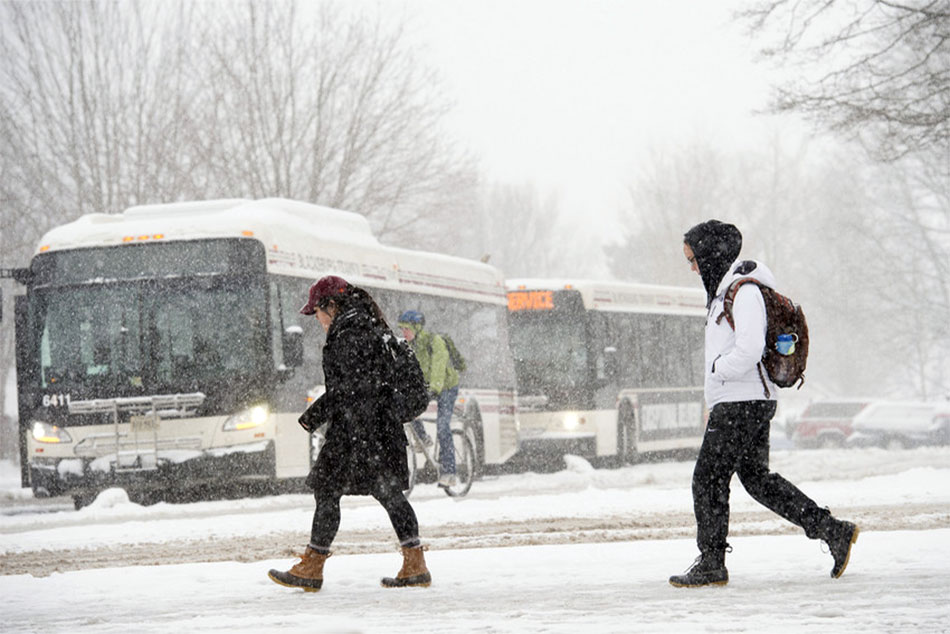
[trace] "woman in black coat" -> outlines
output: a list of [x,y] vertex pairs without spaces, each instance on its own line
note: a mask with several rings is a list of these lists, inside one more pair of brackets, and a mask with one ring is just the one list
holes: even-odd
[[389,386],[392,360],[384,339],[392,334],[378,306],[365,291],[336,276],[326,276],[311,287],[308,303],[299,311],[306,315],[315,315],[328,334],[322,355],[326,390],[298,420],[307,433],[327,423],[326,440],[307,479],[307,484],[314,489],[316,503],[310,542],[299,563],[286,572],[271,570],[268,577],[280,584],[315,592],[322,587],[323,567],[340,524],[340,500],[343,495],[372,495],[386,510],[401,544],[404,561],[402,568],[395,578],[384,578],[381,583],[386,587],[428,586],[431,582],[419,537],[417,518],[403,491],[408,487],[407,441],[403,426],[390,412],[391,390]]

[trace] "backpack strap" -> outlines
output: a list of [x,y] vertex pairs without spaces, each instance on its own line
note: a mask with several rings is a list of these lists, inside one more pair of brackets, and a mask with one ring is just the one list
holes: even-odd
[[748,283],[753,283],[762,290],[763,286],[759,281],[751,277],[744,277],[733,282],[726,291],[723,302],[723,311],[716,319],[716,324],[720,324],[724,317],[732,329],[735,330],[735,326],[733,312],[733,305],[738,291],[740,287]]
[[439,335],[434,332],[430,332],[430,336],[428,340],[428,351],[429,355],[430,363],[434,353],[434,341]]
[[770,398],[770,394],[764,374],[762,370],[762,363],[757,361],[756,367],[758,371],[759,376],[763,386],[764,394],[766,399]]
[[[735,330],[735,326],[733,312],[733,305],[739,289],[744,285],[748,283],[754,284],[759,288],[761,292],[764,287],[759,281],[751,277],[744,277],[733,282],[726,291],[723,303],[723,311],[716,319],[717,324],[721,323],[722,319],[725,318],[732,329]],[[765,397],[770,399],[770,392],[763,372],[761,360],[756,366],[762,384]]]

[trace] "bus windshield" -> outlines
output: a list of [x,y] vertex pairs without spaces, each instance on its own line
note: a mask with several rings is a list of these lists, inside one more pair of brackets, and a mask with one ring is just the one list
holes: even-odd
[[271,345],[258,339],[266,336],[266,296],[263,276],[216,276],[120,282],[36,289],[33,299],[32,313],[40,363],[36,387],[93,396],[100,395],[116,396],[194,391],[214,391],[214,387],[256,376],[270,369],[266,358]]
[[588,342],[587,330],[582,316],[572,312],[547,312],[512,315],[512,325],[509,335],[520,391],[527,394],[547,394],[550,398],[565,391],[574,392],[586,388],[589,381]]

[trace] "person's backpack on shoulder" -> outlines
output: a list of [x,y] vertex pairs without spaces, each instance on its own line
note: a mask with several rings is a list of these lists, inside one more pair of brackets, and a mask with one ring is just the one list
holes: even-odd
[[[790,299],[751,277],[745,277],[734,281],[726,291],[723,312],[715,321],[719,324],[724,317],[734,331],[735,327],[732,311],[735,298],[739,288],[748,283],[754,283],[760,290],[764,300],[767,317],[766,344],[761,363],[772,382],[783,388],[793,387],[797,382],[799,390],[803,384],[809,346],[808,327],[802,308]],[[766,396],[770,395],[766,386]]]
[[[436,336],[441,338],[445,344],[448,352],[449,360],[455,370],[459,372],[465,371],[467,367],[464,357],[460,352],[452,339],[448,334],[442,333],[433,333],[433,338]],[[431,350],[432,344],[430,339],[429,349],[431,357]]]
[[386,348],[392,359],[390,370],[389,384],[392,390],[391,410],[394,417],[399,423],[404,423],[414,420],[426,410],[430,399],[427,385],[420,365],[410,345],[404,340],[398,339],[390,332],[385,332],[383,338]]
[[445,343],[448,351],[450,361],[455,369],[459,372],[465,371],[467,366],[463,356],[458,349],[451,337],[447,334],[439,334]]

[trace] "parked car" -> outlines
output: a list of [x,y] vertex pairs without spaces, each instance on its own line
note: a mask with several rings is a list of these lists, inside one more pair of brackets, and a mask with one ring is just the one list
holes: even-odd
[[770,447],[774,450],[788,450],[796,448],[793,438],[794,427],[800,417],[803,408],[800,403],[796,406],[790,406],[787,402],[780,399],[777,404],[777,410],[771,421],[770,428]]
[[852,424],[854,431],[847,441],[850,446],[877,446],[893,449],[913,447],[923,445],[950,445],[950,402],[881,401],[873,403],[855,417]]
[[793,440],[798,447],[838,448],[846,446],[847,439],[852,435],[852,420],[871,403],[871,399],[840,399],[836,400],[821,400],[813,402],[804,409],[794,424]]

